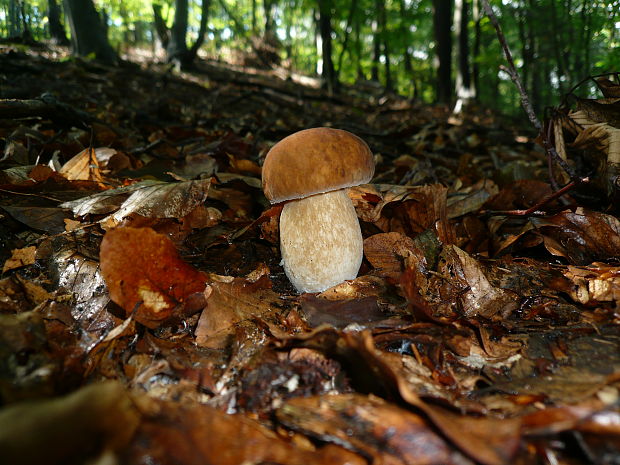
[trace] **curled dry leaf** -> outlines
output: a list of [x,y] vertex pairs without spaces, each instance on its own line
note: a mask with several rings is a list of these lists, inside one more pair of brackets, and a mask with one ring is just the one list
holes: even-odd
[[418,408],[425,413],[442,434],[452,442],[462,451],[477,461],[486,465],[501,465],[509,463],[511,457],[516,453],[520,438],[520,429],[521,421],[517,419],[503,419],[487,417],[475,417],[460,415],[423,401],[408,382],[400,358],[394,354],[381,351],[375,347],[371,333],[366,331],[361,333],[344,333],[343,336],[348,346],[357,351],[372,370],[375,376],[379,376],[388,386],[397,391],[406,402]]
[[150,218],[181,218],[187,215],[205,200],[208,194],[210,185],[210,179],[204,180],[168,183],[149,181],[145,181],[128,186],[102,192],[77,200],[63,203],[60,207],[71,209],[76,216],[82,216],[88,214],[102,214],[116,212],[101,221],[110,221],[117,223],[127,216],[133,213]]
[[125,310],[127,317],[135,311],[135,320],[153,329],[173,317],[182,318],[203,308],[210,291],[207,283],[207,275],[197,270],[181,259],[173,243],[165,236],[157,233],[149,228],[118,228],[107,232],[102,242],[100,252],[101,271],[109,290],[111,299]]
[[565,257],[574,265],[585,265],[598,260],[607,260],[611,258],[620,258],[620,220],[613,216],[580,208],[574,212],[566,211],[549,218],[531,218],[530,221],[538,230],[544,238],[545,247],[554,255]]

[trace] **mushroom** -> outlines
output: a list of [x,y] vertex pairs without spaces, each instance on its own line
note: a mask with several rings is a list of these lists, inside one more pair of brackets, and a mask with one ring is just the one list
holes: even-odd
[[299,292],[319,292],[342,282],[356,277],[363,259],[363,240],[356,212],[347,192],[347,188],[369,182],[374,174],[374,163],[372,153],[364,141],[347,131],[328,128],[314,128],[297,132],[283,139],[268,152],[262,170],[262,184],[265,195],[272,204],[288,201],[283,208],[280,219],[280,247],[285,274]]

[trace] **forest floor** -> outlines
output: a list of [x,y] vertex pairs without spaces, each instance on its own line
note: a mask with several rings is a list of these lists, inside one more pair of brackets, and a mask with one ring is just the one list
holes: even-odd
[[[350,87],[336,97],[277,72],[255,71],[203,61],[193,73],[175,73],[163,66],[127,64],[114,68],[55,56],[48,49],[0,46],[0,227],[0,456],[12,464],[390,464],[620,464],[620,222],[614,200],[618,190],[617,99],[582,100],[558,113],[552,131],[558,151],[590,182],[524,216],[511,211],[531,207],[551,193],[547,157],[526,128],[518,128],[475,106],[457,118],[444,109],[382,94],[372,85]],[[261,164],[271,145],[297,130],[319,126],[347,129],[366,141],[375,155],[376,171],[372,183],[350,189],[364,236],[364,261],[358,277],[319,294],[296,294],[280,266],[278,219],[281,206],[270,206],[261,190]],[[617,84],[601,83],[606,97],[620,95]],[[560,185],[570,180],[555,168]]]

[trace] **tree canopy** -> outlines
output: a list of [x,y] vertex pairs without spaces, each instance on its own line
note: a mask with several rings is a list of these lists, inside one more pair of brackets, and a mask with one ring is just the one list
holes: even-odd
[[[478,102],[485,106],[511,113],[517,109],[519,97],[507,74],[500,69],[503,59],[495,33],[478,0],[204,0],[155,0],[151,2],[111,0],[107,2],[94,1],[111,46],[122,56],[131,50],[142,49],[155,59],[164,59],[167,39],[162,33],[168,33],[176,48],[167,47],[169,53],[179,55],[179,36],[174,34],[179,8],[187,8],[184,50],[207,58],[242,64],[270,65],[277,62],[291,73],[322,76],[329,84],[374,81],[377,87],[429,102],[454,103],[464,79],[456,75],[464,71]],[[501,23],[527,90],[537,110],[558,103],[558,97],[587,76],[617,70],[620,65],[620,56],[617,52],[620,27],[620,0],[491,0],[492,5]],[[51,39],[57,10],[62,9],[60,19],[70,37],[67,3],[46,0],[0,0],[0,37],[28,37],[37,41]]]

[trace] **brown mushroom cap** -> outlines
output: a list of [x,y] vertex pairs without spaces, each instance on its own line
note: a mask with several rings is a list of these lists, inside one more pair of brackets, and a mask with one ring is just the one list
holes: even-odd
[[365,142],[353,134],[343,130],[320,127],[299,131],[283,139],[268,152],[262,170],[262,183],[264,192],[268,200],[272,203],[301,198],[369,182],[374,174],[374,163],[372,153]]

